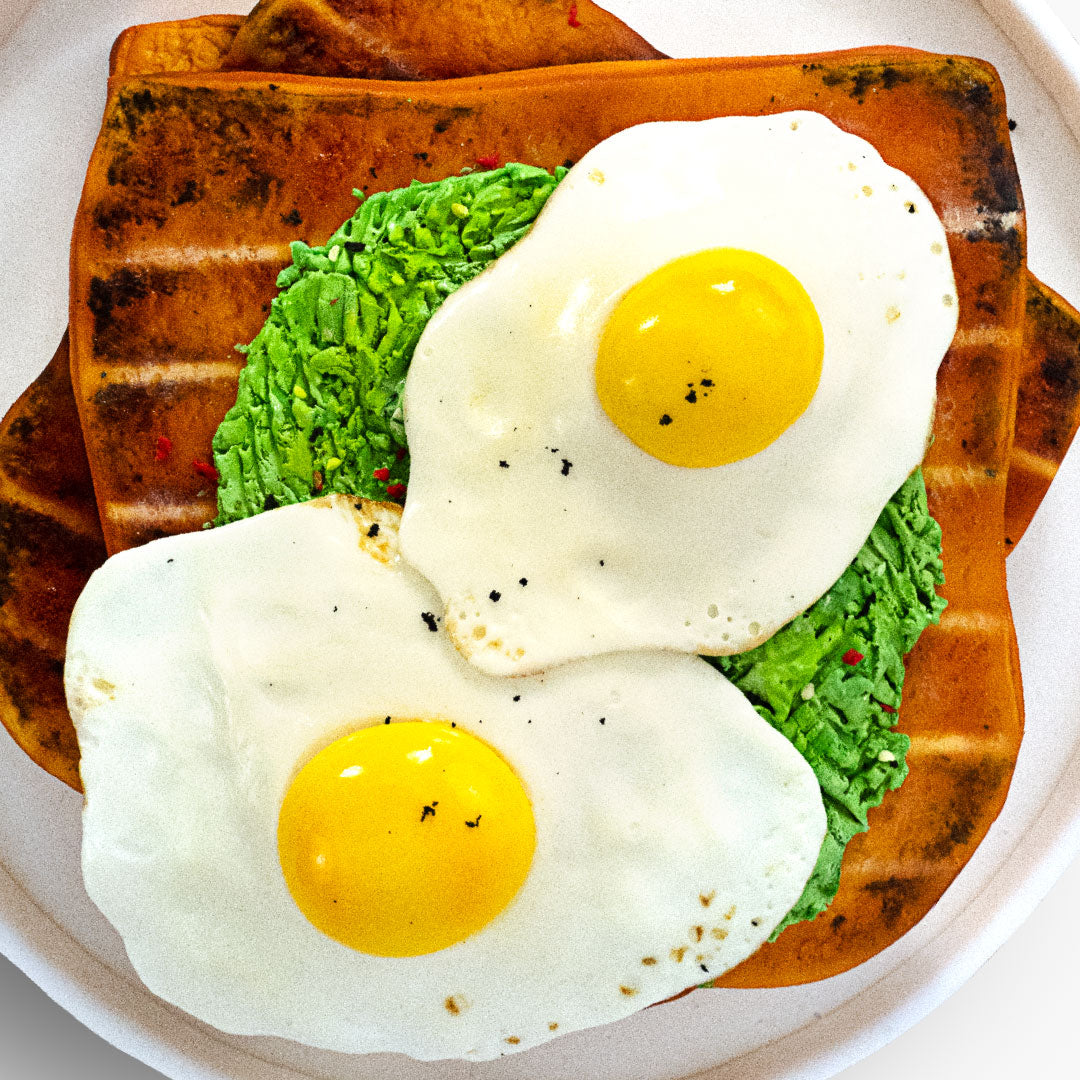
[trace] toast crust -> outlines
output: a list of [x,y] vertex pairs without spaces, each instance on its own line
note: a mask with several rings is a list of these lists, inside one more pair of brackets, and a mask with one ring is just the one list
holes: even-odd
[[243,16],[223,15],[208,15],[189,19],[136,25],[119,33],[109,53],[109,75],[151,74],[157,72],[181,72],[218,70],[244,22]]

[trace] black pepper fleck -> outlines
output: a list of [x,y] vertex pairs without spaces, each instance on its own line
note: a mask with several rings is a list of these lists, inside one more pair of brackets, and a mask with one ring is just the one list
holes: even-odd
[[697,395],[695,389],[691,389],[685,397],[685,400],[689,403],[693,404],[697,402]]
[[660,418],[659,422],[660,426],[668,426],[673,422],[671,416],[665,413]]
[[379,533],[380,528],[378,523],[372,523],[366,535],[370,538],[376,537]]
[[1011,131],[1015,131],[1017,127],[1017,122],[1013,119],[1010,118],[1008,122],[1008,129]]
[[474,828],[478,827],[482,815],[478,814],[476,819],[472,821],[466,820],[465,825],[470,828]]
[[498,602],[501,598],[501,593],[493,589],[489,594],[489,599],[493,602]]
[[700,380],[700,385],[704,387],[713,387],[714,383],[712,379],[704,378]]
[[562,460],[561,475],[565,476],[569,475],[572,464],[568,459],[564,458]]
[[512,700],[515,702],[519,702],[521,699],[521,694],[513,696]]
[[509,468],[509,463],[505,460],[499,460],[499,468]]
[[528,579],[523,577],[523,578],[519,579],[519,584],[523,587],[527,586],[528,582]]
[[421,615],[422,620],[431,632],[436,632],[438,628],[436,618],[432,612],[422,612]]
[[601,725],[605,725],[606,721],[606,717],[602,717],[598,720]]
[[420,821],[423,822],[429,816],[433,817],[436,813],[435,808],[438,804],[438,801],[433,801],[432,803],[424,806],[422,810]]

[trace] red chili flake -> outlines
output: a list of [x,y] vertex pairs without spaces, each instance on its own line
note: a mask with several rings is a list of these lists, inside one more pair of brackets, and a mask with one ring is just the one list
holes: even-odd
[[329,306],[333,306],[337,304],[338,303],[340,298],[334,298],[329,301]]
[[859,652],[855,649],[851,647],[842,657],[843,663],[849,666],[855,666],[864,659],[864,655]]
[[373,478],[382,482],[389,480],[390,472],[389,468],[385,467],[373,470]]
[[578,7],[576,3],[570,5],[568,12],[568,25],[572,28],[578,28],[582,25],[578,17]]
[[219,478],[219,472],[213,465],[207,462],[199,460],[193,460],[191,464],[194,471],[198,474],[212,480],[217,481]]
[[323,474],[317,470],[313,472],[312,484],[314,492],[318,492],[322,490],[324,485],[324,479]]
[[495,155],[484,155],[475,158],[476,164],[485,169],[494,169],[498,167],[499,163],[499,158]]
[[396,459],[401,462],[405,457],[407,452],[404,447],[399,447],[396,451]]
[[399,483],[388,485],[387,490],[387,495],[392,499],[400,499],[405,495],[406,489],[406,485]]
[[897,714],[897,709],[889,704],[883,703],[879,703],[881,707],[886,713],[893,714]]
[[173,448],[173,441],[164,435],[158,438],[154,455],[155,462],[163,462],[167,460]]

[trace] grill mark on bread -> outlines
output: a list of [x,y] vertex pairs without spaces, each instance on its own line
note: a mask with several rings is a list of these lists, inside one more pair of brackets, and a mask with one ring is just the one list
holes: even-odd
[[923,473],[928,487],[942,488],[963,486],[973,488],[996,484],[998,481],[996,476],[988,474],[986,465],[972,464],[935,463],[923,465]]
[[171,271],[187,269],[207,264],[260,263],[282,267],[288,264],[291,258],[289,242],[271,242],[253,245],[224,245],[216,246],[212,236],[205,241],[187,246],[167,245],[157,245],[147,242],[140,243],[137,249],[140,266],[155,271]]
[[[1014,444],[1009,463],[1010,473],[1015,470],[1025,471],[1045,480],[1048,485],[1055,475],[1060,465],[1060,460],[1056,460],[1022,448]],[[1022,535],[1023,530],[1013,530]]]
[[995,212],[976,206],[961,206],[953,204],[945,208],[941,217],[947,233],[962,236],[966,239],[974,240],[976,235],[995,230],[1006,232],[1017,229],[1023,220],[1022,215],[1018,209]]
[[42,622],[32,622],[23,618],[19,611],[6,608],[0,614],[0,623],[5,631],[18,641],[26,643],[46,654],[56,658],[63,658],[66,646],[66,634],[62,628]]
[[160,388],[163,397],[169,397],[180,391],[172,385],[193,382],[205,382],[226,379],[235,383],[245,362],[242,358],[236,360],[209,360],[197,362],[150,360],[140,364],[105,364],[102,369],[107,378],[107,385]]
[[0,502],[12,504],[21,510],[52,521],[68,532],[89,540],[100,539],[100,524],[96,515],[92,515],[74,504],[68,496],[62,499],[51,498],[24,489],[11,482],[5,477],[0,484]]
[[1007,757],[1015,743],[1015,739],[1002,733],[982,734],[967,734],[954,732],[930,733],[911,733],[911,744],[907,754],[909,762],[913,759],[969,757],[973,755]]
[[1016,348],[1023,338],[1022,328],[1004,328],[991,323],[981,323],[974,326],[958,328],[950,347],[952,350],[997,348],[1009,350]]
[[1011,624],[1003,615],[986,611],[958,609],[950,605],[942,614],[937,629],[937,633],[971,633],[986,634],[1007,633],[1011,631]]
[[879,901],[881,917],[886,927],[892,927],[896,925],[907,908],[916,902],[924,887],[924,882],[917,878],[902,877],[894,874],[884,879],[869,882],[862,886],[863,891]]
[[216,513],[216,503],[208,499],[169,503],[147,499],[129,503],[109,502],[105,504],[104,514],[111,522],[127,526],[165,523],[166,526],[186,527],[198,526],[208,520],[212,520]]

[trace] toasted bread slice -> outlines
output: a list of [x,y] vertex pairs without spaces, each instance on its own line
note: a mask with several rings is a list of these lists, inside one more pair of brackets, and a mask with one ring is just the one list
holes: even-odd
[[[886,158],[918,180],[946,221],[961,300],[961,330],[941,370],[939,420],[926,474],[933,509],[944,529],[950,610],[940,629],[928,631],[911,661],[901,724],[913,737],[913,777],[874,814],[874,829],[854,842],[839,897],[827,917],[791,929],[726,979],[725,985],[782,985],[837,974],[886,946],[925,913],[970,856],[1004,800],[1022,730],[1018,669],[1004,581],[1003,513],[1024,308],[1024,222],[1001,89],[993,70],[976,61],[890,49],[814,57],[602,64],[412,85],[230,74],[114,80],[76,224],[72,270],[73,373],[107,538],[112,549],[201,524],[213,515],[213,486],[194,463],[208,462],[211,437],[235,390],[234,343],[251,338],[262,320],[288,240],[299,234],[321,240],[352,210],[351,186],[375,190],[456,172],[488,154],[550,167],[578,157],[601,138],[637,121],[814,108],[875,143]],[[169,461],[153,461],[161,435],[173,441]]]
[[261,0],[243,24],[223,62],[225,69],[400,80],[437,79],[602,60],[664,58],[661,53],[609,12],[589,0],[463,0],[449,5],[429,0]]
[[243,16],[223,15],[208,15],[184,20],[137,25],[125,30],[117,37],[110,52],[109,75],[119,75],[210,71],[219,69],[244,21]]
[[104,561],[105,551],[80,427],[70,382],[67,335],[43,373],[20,397],[0,424],[0,637],[0,720],[31,759],[72,787],[79,789],[78,746],[65,702],[62,677],[68,621],[76,599],[94,569]]
[[[351,75],[374,76],[391,52],[399,66],[418,72],[433,61],[428,47],[431,27],[418,31],[400,5],[347,7],[314,0],[264,0],[250,16],[212,15],[187,20],[131,26],[118,37],[110,57],[110,74],[118,76],[171,72],[218,70],[229,52],[228,66],[330,76],[352,65]],[[1080,313],[1028,271],[1028,302],[1014,449],[1010,462],[1005,534],[1008,554],[1023,535],[1080,424]],[[482,5],[453,8],[454,27],[453,48],[443,48],[440,73],[446,79],[491,71],[493,60],[485,51],[485,36],[512,26],[519,34],[498,55],[512,68],[615,59],[648,59],[662,55],[608,14],[590,4],[578,7],[576,17],[583,25],[573,28],[574,56],[558,52],[536,19],[522,19],[516,0],[492,0]],[[358,55],[337,56],[348,49],[363,24],[366,44]],[[406,32],[381,20],[390,15],[412,27]],[[547,0],[532,0],[550,15],[557,8]],[[232,49],[241,27],[245,31]],[[509,50],[517,49],[510,63]]]
[[1080,313],[1046,285],[1030,274],[1028,278],[1022,369],[1018,396],[1014,444],[1010,460],[1005,515],[1006,546],[1010,551],[1021,538],[1041,502],[1080,425]]

